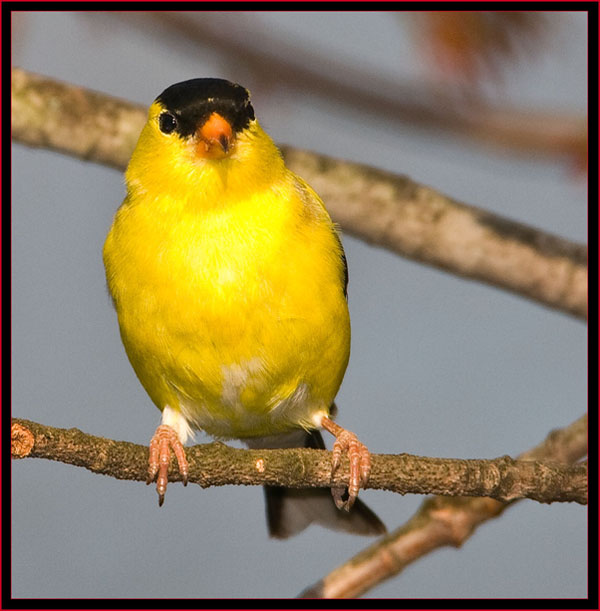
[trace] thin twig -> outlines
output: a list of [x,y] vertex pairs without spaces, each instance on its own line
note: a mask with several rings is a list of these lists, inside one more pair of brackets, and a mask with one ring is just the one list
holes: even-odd
[[[324,200],[334,220],[339,222],[344,231],[407,257],[467,278],[484,282],[529,298],[546,306],[587,319],[587,248],[541,231],[458,202],[434,190],[404,177],[368,167],[282,146],[287,165],[311,184]],[[135,145],[137,136],[145,121],[146,111],[129,103],[28,73],[19,69],[12,69],[12,133],[15,140],[31,146],[46,147],[123,169]]]
[[[424,501],[417,513],[404,525],[347,561],[302,593],[300,597],[313,598],[349,598],[358,597],[384,581],[396,575],[413,562],[434,550],[446,546],[460,547],[474,532],[479,525],[498,516],[515,501],[504,503],[488,498],[450,498],[437,496]],[[565,428],[551,432],[543,443],[519,456],[519,460],[555,460],[564,463],[572,463],[587,455],[587,415]]]
[[[507,456],[491,460],[438,459],[401,454],[397,455],[372,455],[372,471],[368,487],[392,491],[402,494],[410,493],[425,494],[433,493],[451,496],[482,496],[505,500],[528,498],[542,502],[569,502],[587,503],[587,465],[567,466],[563,464],[528,460],[516,461]],[[189,481],[205,487],[231,484],[244,485],[274,485],[294,488],[329,487],[333,484],[347,485],[348,463],[331,479],[331,454],[327,451],[301,448],[284,450],[246,450],[234,449],[220,443],[193,446],[186,451],[189,464]],[[149,448],[127,442],[110,440],[85,434],[77,429],[59,429],[20,419],[13,419],[12,437],[16,442],[12,453],[15,458],[33,457],[53,460],[84,467],[94,472],[121,479],[146,481]],[[182,479],[172,459],[170,475],[172,482]]]

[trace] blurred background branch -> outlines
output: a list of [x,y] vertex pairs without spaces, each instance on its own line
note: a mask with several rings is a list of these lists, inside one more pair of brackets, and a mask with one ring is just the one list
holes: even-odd
[[336,103],[346,105],[361,113],[376,114],[399,125],[406,124],[430,130],[443,130],[460,137],[497,148],[507,153],[563,158],[581,170],[587,167],[587,117],[561,112],[492,105],[471,88],[469,95],[458,95],[448,76],[448,62],[452,64],[451,76],[459,78],[466,75],[471,86],[490,71],[499,76],[501,63],[508,63],[519,50],[519,40],[543,41],[548,24],[543,12],[504,12],[480,11],[403,13],[398,15],[412,20],[420,30],[417,37],[424,54],[431,50],[432,59],[439,72],[446,75],[445,85],[400,81],[369,70],[358,68],[343,60],[285,41],[256,21],[250,13],[238,14],[235,20],[220,12],[132,12],[113,13],[118,18],[164,39],[169,44],[190,44],[199,49],[217,50],[232,62],[239,63],[265,90],[274,84],[291,89],[302,95],[314,94]]
[[[499,516],[517,500],[505,504],[488,498],[449,498],[437,496],[424,501],[417,513],[406,523],[338,567],[317,583],[305,590],[300,596],[310,598],[351,598],[360,596],[387,579],[396,575],[409,565],[425,555],[444,546],[460,547],[475,531],[481,524]],[[563,463],[573,463],[587,455],[587,416],[583,416],[567,427],[552,431],[543,443],[519,456],[519,460],[551,460]]]
[[[333,218],[348,233],[407,257],[470,279],[482,281],[532,299],[545,305],[587,319],[587,247],[455,201],[429,187],[415,183],[411,179],[354,163],[337,160],[285,146],[282,150],[288,166],[311,184],[324,200]],[[13,68],[12,77],[12,135],[15,140],[28,145],[49,148],[123,169],[132,151],[145,119],[145,109],[117,99]]]

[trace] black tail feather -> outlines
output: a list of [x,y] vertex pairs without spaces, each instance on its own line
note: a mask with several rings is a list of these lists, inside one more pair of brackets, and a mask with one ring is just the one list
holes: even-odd
[[[350,512],[337,509],[333,501],[330,490],[325,488],[295,489],[281,487],[265,486],[265,495],[267,519],[270,537],[283,539],[296,535],[312,523],[316,523],[328,528],[354,534],[373,536],[385,533],[386,528],[376,515],[360,500],[356,501]],[[326,449],[320,431],[305,432],[299,431],[289,435],[258,439],[246,440],[250,447],[259,448],[308,447],[318,449]]]

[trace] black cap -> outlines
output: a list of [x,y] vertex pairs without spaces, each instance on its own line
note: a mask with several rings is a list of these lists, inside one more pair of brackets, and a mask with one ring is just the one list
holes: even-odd
[[223,79],[209,78],[199,78],[185,81],[172,85],[163,91],[155,100],[160,103],[176,118],[176,126],[170,131],[175,131],[186,138],[195,132],[198,126],[203,124],[213,112],[217,112],[231,124],[234,133],[244,130],[254,118],[254,111],[250,101],[249,92],[242,86]]

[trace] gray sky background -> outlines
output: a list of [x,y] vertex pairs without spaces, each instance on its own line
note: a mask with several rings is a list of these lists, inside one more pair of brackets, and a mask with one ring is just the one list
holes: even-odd
[[[569,424],[587,410],[586,326],[582,322],[502,291],[454,277],[344,236],[350,274],[349,299],[352,321],[352,356],[338,399],[340,424],[356,432],[372,452],[467,458],[488,458],[521,452],[542,440],[550,429]],[[158,509],[155,488],[95,475],[82,469],[43,460],[13,461],[13,597],[293,597],[371,541],[313,527],[285,543],[268,539],[260,488],[228,487],[207,489],[170,484],[164,506]],[[30,13],[19,24],[13,65],[147,105],[167,86],[192,77],[211,76],[236,80],[251,90],[257,117],[274,140],[406,174],[455,198],[579,242],[587,241],[586,185],[560,163],[505,155],[448,136],[396,125],[354,112],[315,96],[301,96],[260,79],[209,49],[164,44],[152,29],[143,32],[102,13]],[[125,193],[121,173],[57,154],[13,145],[13,338],[13,415],[59,427],[75,427],[95,435],[147,444],[161,417],[133,374],[120,341],[116,317],[106,290],[101,251],[111,220]],[[438,550],[371,592],[371,597],[585,597],[587,592],[587,510],[567,503],[548,506],[526,500],[482,528],[460,549]],[[260,26],[273,35],[323,53],[324,70],[329,56],[400,79],[431,76],[405,21],[390,13],[306,13],[229,14],[237,28]],[[587,100],[587,19],[584,13],[556,13],[555,28],[543,50],[505,73],[505,87],[490,88],[498,102],[585,113]],[[392,530],[411,517],[424,498],[364,490],[361,495]]]

